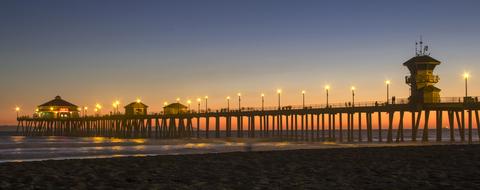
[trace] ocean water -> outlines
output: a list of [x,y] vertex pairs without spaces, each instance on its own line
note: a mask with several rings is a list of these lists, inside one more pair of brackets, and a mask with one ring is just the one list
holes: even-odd
[[[422,132],[420,129],[417,139],[418,143],[413,143],[409,142],[411,138],[411,130],[405,130],[404,135],[405,143],[400,143],[386,144],[385,139],[388,134],[384,130],[382,135],[384,142],[378,142],[378,131],[374,130],[373,135],[374,143],[366,143],[366,131],[362,131],[362,142],[347,143],[331,142],[306,141],[283,138],[213,138],[206,139],[202,138],[198,139],[194,138],[188,139],[126,139],[95,137],[69,137],[53,136],[35,137],[15,136],[13,131],[0,132],[0,162],[12,162],[68,159],[105,158],[113,157],[132,156],[167,155],[190,154],[219,153],[226,152],[249,151],[283,150],[294,149],[331,148],[377,146],[419,145],[426,144],[421,142]],[[442,131],[442,141],[448,143],[450,139],[450,132],[447,128]],[[436,135],[435,130],[429,130],[429,136],[430,142],[434,143]],[[478,134],[476,129],[472,131],[473,142],[478,142]],[[455,131],[455,138],[458,143],[460,139],[458,131]],[[358,141],[358,131],[354,131],[355,141]],[[396,140],[396,133],[393,133],[394,141]],[[336,135],[338,141],[339,135],[337,130]],[[465,137],[468,139],[468,132]],[[346,139],[346,133],[343,138]],[[214,134],[212,131],[211,138]]]

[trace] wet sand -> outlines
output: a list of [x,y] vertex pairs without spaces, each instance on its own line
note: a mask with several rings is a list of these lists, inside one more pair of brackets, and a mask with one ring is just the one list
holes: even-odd
[[7,163],[0,164],[0,189],[162,189],[477,189],[480,185],[480,145],[437,145],[429,146],[381,147],[295,150],[256,152],[238,152],[213,154],[156,156],[148,157],[130,157],[99,159],[67,160],[55,160],[35,162]]

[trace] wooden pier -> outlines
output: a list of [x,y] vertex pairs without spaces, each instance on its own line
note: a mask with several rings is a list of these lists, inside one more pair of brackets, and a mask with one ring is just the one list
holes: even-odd
[[[477,129],[478,140],[480,137],[480,126],[479,117],[480,103],[476,101],[463,102],[463,98],[452,98],[459,101],[415,105],[406,103],[402,104],[381,104],[375,103],[348,105],[311,106],[295,108],[288,107],[265,109],[236,110],[208,112],[204,110],[178,114],[155,114],[131,116],[121,115],[112,115],[95,117],[91,116],[75,118],[64,118],[54,119],[19,117],[17,131],[19,135],[32,136],[65,136],[88,137],[146,138],[166,139],[171,138],[227,138],[231,137],[244,138],[280,138],[286,140],[311,141],[362,142],[380,142],[429,141],[429,127],[433,118],[436,134],[434,141],[442,141],[442,130],[444,125],[449,127],[449,142],[473,142],[473,126]],[[406,124],[411,126],[411,138],[406,138],[404,134]],[[389,119],[386,126],[381,122],[383,118]],[[458,131],[459,139],[455,138],[454,131]],[[411,120],[405,121],[408,115]],[[374,140],[374,132],[378,133]]]

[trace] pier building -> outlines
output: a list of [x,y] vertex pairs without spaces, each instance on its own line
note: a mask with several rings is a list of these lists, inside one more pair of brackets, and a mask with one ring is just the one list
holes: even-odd
[[125,109],[125,115],[147,115],[147,112],[148,106],[139,100],[136,101],[129,104],[124,107]]
[[180,103],[173,103],[168,105],[167,105],[163,107],[164,109],[164,113],[167,114],[176,114],[187,113],[188,111],[188,107]]
[[56,96],[54,99],[43,104],[39,105],[35,111],[35,116],[41,118],[74,118],[79,117],[79,107],[67,101],[63,100],[60,96]]

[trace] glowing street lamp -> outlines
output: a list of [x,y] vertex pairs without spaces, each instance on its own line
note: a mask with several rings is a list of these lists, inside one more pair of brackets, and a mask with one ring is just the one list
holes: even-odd
[[177,105],[177,114],[180,114],[180,105],[179,101],[180,103],[180,98],[178,98],[176,99]]
[[241,110],[241,93],[237,93],[238,99],[238,108],[240,112]]
[[17,118],[19,117],[19,113],[20,109],[17,105],[17,107],[15,107],[15,110]]
[[390,80],[386,80],[385,82],[386,86],[387,98],[387,104],[389,104],[389,98],[390,100],[389,93]]
[[85,105],[84,110],[84,117],[88,116],[87,115],[88,106],[87,108]]
[[168,104],[168,102],[166,101],[162,104],[164,105],[164,109],[163,113],[166,114],[165,109],[165,108]]
[[97,103],[95,106],[95,112],[100,112],[102,108],[101,104]]
[[264,98],[265,96],[262,92],[261,96],[262,100],[262,111],[264,111]]
[[113,106],[115,109],[116,114],[120,113],[119,112],[119,109],[120,101],[116,100],[113,104]]
[[188,107],[188,111],[190,111],[191,104],[191,100],[187,100]]
[[355,105],[355,87],[353,86],[351,87],[352,95],[352,107],[356,106]]
[[277,89],[278,99],[278,108],[280,111],[281,107],[281,96],[282,90],[281,89]]
[[141,99],[137,98],[136,101],[137,103],[141,103]]
[[208,96],[205,96],[205,113],[208,113]]
[[302,101],[303,109],[305,109],[305,95],[306,91],[304,90],[302,90],[301,94],[302,92]]
[[230,96],[228,96],[226,97],[227,103],[227,112],[229,112],[230,104]]
[[197,98],[198,109],[197,112],[200,113],[200,108],[201,98]]
[[468,83],[469,73],[464,73],[464,76],[463,74],[465,81],[465,97],[468,97]]
[[329,92],[330,86],[328,85],[325,86],[326,96],[326,105],[328,109],[329,106]]
[[114,109],[113,111],[115,115],[116,114],[117,106],[116,102],[115,101],[112,105]]

